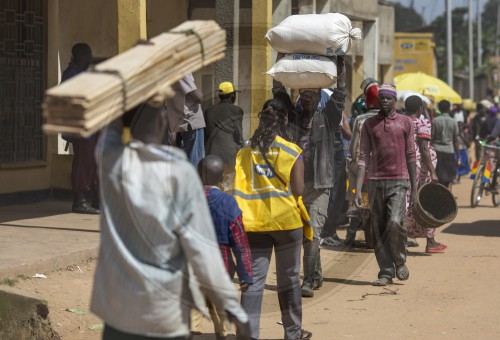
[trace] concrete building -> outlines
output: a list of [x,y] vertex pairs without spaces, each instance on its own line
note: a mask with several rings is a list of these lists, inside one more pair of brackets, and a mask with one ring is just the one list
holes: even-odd
[[352,46],[347,59],[348,76],[347,83],[353,98],[361,93],[359,86],[364,78],[371,77],[386,81],[392,81],[394,10],[390,2],[373,0],[244,0],[236,1],[214,0],[19,0],[0,1],[0,204],[45,198],[58,189],[70,189],[71,155],[64,151],[64,142],[56,136],[45,136],[41,131],[42,118],[40,109],[45,90],[59,83],[61,73],[70,61],[71,46],[77,42],[90,43],[96,57],[110,57],[131,48],[139,38],[151,37],[168,30],[189,19],[214,19],[227,31],[227,51],[224,59],[195,73],[195,79],[204,96],[204,106],[208,107],[217,101],[217,84],[223,81],[232,81],[241,92],[237,103],[245,110],[244,133],[248,138],[257,121],[257,115],[264,101],[271,96],[272,79],[265,74],[275,60],[275,53],[267,44],[264,37],[267,30],[292,14],[340,12],[348,16],[356,27],[362,28],[364,39]]

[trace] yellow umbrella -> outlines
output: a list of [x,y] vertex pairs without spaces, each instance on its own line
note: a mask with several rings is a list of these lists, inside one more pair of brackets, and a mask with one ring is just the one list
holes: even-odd
[[454,104],[462,104],[462,99],[458,93],[451,88],[448,84],[437,78],[420,72],[408,73],[398,75],[394,79],[397,91],[406,90],[414,91],[433,98],[436,104],[437,103],[442,100],[447,100]]

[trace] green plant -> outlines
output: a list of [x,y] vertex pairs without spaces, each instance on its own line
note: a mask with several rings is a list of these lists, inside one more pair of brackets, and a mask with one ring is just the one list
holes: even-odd
[[20,280],[9,278],[4,278],[4,279],[0,281],[0,285],[4,285],[12,287],[16,285],[19,281]]

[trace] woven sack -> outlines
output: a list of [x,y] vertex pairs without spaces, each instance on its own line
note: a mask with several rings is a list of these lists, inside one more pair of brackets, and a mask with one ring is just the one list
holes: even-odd
[[293,89],[308,88],[328,88],[335,84],[337,77],[337,70],[335,62],[329,58],[315,55],[292,54],[286,56],[278,61],[267,73],[285,86]]
[[353,40],[359,40],[362,36],[360,28],[352,28],[351,21],[346,16],[339,13],[328,13],[326,14],[317,14],[295,15],[290,16],[285,19],[277,26],[269,30],[265,37],[274,50],[285,54],[296,53],[303,53],[327,56],[342,55],[346,54],[351,45]]

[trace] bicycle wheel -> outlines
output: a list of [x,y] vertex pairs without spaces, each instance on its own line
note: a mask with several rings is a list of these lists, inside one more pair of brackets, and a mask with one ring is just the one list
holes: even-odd
[[499,190],[500,190],[498,183],[500,174],[500,167],[497,166],[491,182],[490,184],[490,188],[492,192],[492,201],[494,206],[497,207],[500,205],[500,194]]
[[476,173],[471,192],[471,207],[473,208],[477,207],[478,204],[482,197],[484,189],[485,184],[484,184],[482,179],[484,170],[484,165],[480,165]]

